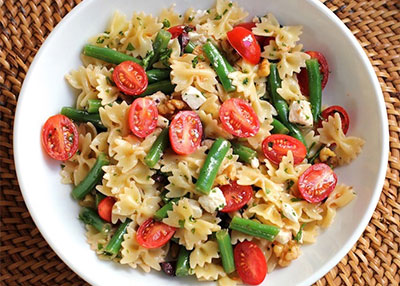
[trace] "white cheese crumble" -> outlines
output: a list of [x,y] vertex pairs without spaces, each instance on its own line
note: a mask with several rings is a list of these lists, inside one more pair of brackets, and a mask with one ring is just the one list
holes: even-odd
[[298,216],[296,212],[295,211],[292,206],[287,203],[283,203],[283,207],[282,211],[284,216],[288,219],[293,222],[298,222]]
[[275,238],[275,241],[280,242],[278,243],[284,244],[288,243],[292,236],[292,233],[289,231],[282,229],[281,229]]
[[259,167],[259,160],[255,157],[252,159],[251,159],[250,163],[252,168],[256,168],[255,169]]
[[198,89],[194,87],[190,86],[189,87],[182,91],[182,100],[186,102],[191,109],[196,110],[206,101],[206,99]]
[[207,38],[204,35],[194,31],[192,31],[188,33],[189,38],[194,44],[199,45],[205,44],[207,42]]
[[224,208],[226,204],[226,201],[224,196],[221,190],[217,187],[212,189],[209,195],[204,195],[199,197],[198,201],[203,208],[205,210],[210,213],[213,213]]
[[197,218],[201,217],[202,213],[202,211],[201,209],[198,201],[192,199],[188,199],[188,201],[190,205],[191,209],[193,213],[193,217],[196,218]]
[[309,102],[305,100],[301,100],[297,101],[293,101],[290,107],[289,117],[289,121],[292,123],[300,124],[306,126],[312,126],[313,124],[313,118],[311,110],[310,102]]

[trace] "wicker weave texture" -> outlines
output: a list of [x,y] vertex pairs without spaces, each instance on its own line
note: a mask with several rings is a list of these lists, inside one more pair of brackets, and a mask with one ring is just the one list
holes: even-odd
[[[32,0],[0,0],[0,192],[0,285],[14,286],[71,285],[77,286],[88,285],[66,266],[49,247],[34,224],[27,210],[20,192],[15,173],[12,145],[12,133],[15,110],[21,86],[33,57],[49,33],[55,26],[81,0]],[[381,1],[345,0],[327,0],[322,2],[330,8],[347,26],[357,38],[366,52],[375,70],[382,88],[388,114],[390,137],[390,150],[387,174],[381,198],[370,222],[362,236],[346,257],[324,277],[315,284],[319,286],[328,285],[400,285],[400,256],[399,252],[400,238],[400,144],[399,140],[400,134],[400,0]]]

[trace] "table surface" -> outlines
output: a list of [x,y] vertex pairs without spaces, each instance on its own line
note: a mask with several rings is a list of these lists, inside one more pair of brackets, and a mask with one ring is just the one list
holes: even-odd
[[[41,235],[32,220],[22,198],[16,177],[12,147],[14,114],[21,86],[32,59],[47,36],[56,25],[81,0],[32,0],[0,0],[0,150],[0,285],[14,286],[37,285],[88,285],[64,264],[51,249]],[[399,173],[400,167],[400,0],[383,1],[341,0],[322,0],[347,26],[357,38],[367,54],[379,79],[386,104],[389,122],[390,142],[390,150],[388,168],[381,198],[370,222],[362,236],[340,263],[315,284],[318,285],[399,285],[400,281],[400,199],[399,195],[400,185]]]

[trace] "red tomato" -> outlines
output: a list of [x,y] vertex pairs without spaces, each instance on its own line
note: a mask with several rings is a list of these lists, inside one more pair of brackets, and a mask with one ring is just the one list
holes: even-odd
[[294,164],[298,164],[302,162],[306,156],[307,150],[303,143],[297,139],[293,137],[287,135],[281,134],[273,134],[264,139],[262,146],[264,154],[269,160],[276,164],[280,163],[283,157],[287,155],[288,151],[292,151],[294,159]]
[[193,111],[180,111],[173,119],[170,126],[169,133],[170,142],[173,149],[177,154],[183,155],[187,155],[193,153],[200,145],[203,132],[203,129],[201,121],[198,115]]
[[[317,59],[320,66],[320,71],[322,75],[322,80],[321,82],[322,88],[323,90],[326,85],[328,80],[329,74],[329,67],[326,59],[322,53],[315,51],[309,51],[305,52],[310,55],[311,57],[312,58]],[[308,74],[306,68],[302,68],[299,74],[297,74],[297,77],[301,91],[303,95],[307,96],[309,95],[309,91]]]
[[136,239],[139,244],[144,247],[150,249],[154,248],[158,248],[164,245],[171,239],[174,234],[176,230],[175,228],[165,224],[161,222],[157,222],[150,218],[143,223],[137,230]]
[[114,198],[109,196],[100,201],[99,205],[98,206],[98,213],[100,217],[104,220],[108,222],[111,222],[112,209],[115,202]]
[[[261,47],[263,47],[269,44],[270,41],[276,39],[273,37],[266,37],[262,36],[254,35],[260,46]],[[236,25],[235,27],[242,27],[250,31],[252,31],[252,27],[253,29],[256,25],[256,23],[252,22],[244,22],[246,23],[241,23]]]
[[167,30],[169,32],[172,34],[172,39],[176,38],[185,33],[187,34],[189,32],[195,30],[195,27],[190,25],[177,25],[172,27]]
[[231,98],[224,102],[221,107],[219,113],[219,117],[221,121],[223,128],[228,132],[238,137],[250,137],[255,135],[259,132],[260,124],[257,115],[254,110],[245,100],[237,98]]
[[348,134],[347,133],[349,126],[350,119],[348,114],[344,108],[340,106],[331,106],[322,111],[321,116],[322,120],[319,121],[319,128],[322,127],[322,121],[328,121],[329,116],[334,116],[335,113],[339,113],[340,117],[341,117],[342,129],[344,134]]
[[316,203],[320,202],[329,196],[329,195],[334,189],[337,183],[337,177],[333,170],[325,163],[319,163],[311,166],[299,177],[298,184],[298,189],[302,197],[307,201],[311,203]]
[[57,160],[66,160],[72,157],[76,152],[78,148],[79,137],[77,129],[73,122],[67,117],[63,115],[59,114],[49,118],[45,123],[42,129],[42,135],[41,140],[44,148],[50,157]]
[[155,103],[152,99],[148,98],[137,98],[131,105],[129,111],[128,119],[130,128],[133,134],[140,138],[144,138],[151,134],[155,129],[157,125],[158,115],[158,111]]
[[261,283],[265,278],[268,271],[267,263],[264,255],[261,249],[253,242],[248,241],[244,241],[238,244],[237,244],[234,250],[234,257],[236,269],[238,274],[242,281],[246,284],[253,285],[257,285]]
[[142,93],[146,90],[148,84],[148,80],[147,75],[143,67],[136,63],[131,61],[124,61],[115,67],[113,74],[113,80],[120,91],[128,95],[138,95]]
[[238,210],[244,206],[251,198],[253,194],[253,191],[251,186],[246,186],[238,185],[235,181],[230,184],[221,186],[219,187],[223,193],[224,196],[226,201],[226,206],[220,211],[223,212],[232,212]]
[[236,27],[227,33],[227,37],[229,42],[234,49],[246,60],[252,64],[258,64],[260,60],[261,54],[261,49],[253,33],[247,29],[242,27]]

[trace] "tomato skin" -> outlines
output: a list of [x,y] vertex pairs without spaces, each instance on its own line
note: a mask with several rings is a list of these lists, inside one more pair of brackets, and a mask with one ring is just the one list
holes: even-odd
[[[329,73],[329,66],[326,59],[322,53],[315,51],[307,51],[305,52],[311,56],[311,58],[317,59],[320,66],[320,71],[322,76],[322,80],[321,83],[322,89],[324,89],[328,81]],[[297,77],[301,91],[303,95],[308,96],[309,94],[309,89],[308,74],[306,68],[302,68],[299,74],[297,74]]]
[[257,285],[264,281],[265,278],[268,271],[267,263],[264,255],[261,249],[253,242],[248,241],[244,241],[235,245],[234,253],[234,257],[236,269],[238,274],[242,281],[246,284],[253,285]]
[[173,119],[170,125],[169,134],[170,141],[172,149],[179,155],[187,155],[193,153],[200,146],[201,140],[203,133],[203,129],[201,121],[198,115],[193,111],[180,111]]
[[137,98],[131,105],[129,111],[128,120],[130,129],[135,136],[142,138],[144,138],[153,133],[157,126],[158,114],[158,110],[155,103],[152,99],[148,98]]
[[223,193],[226,201],[226,206],[221,210],[220,211],[225,213],[232,212],[238,210],[244,206],[251,199],[253,194],[253,190],[251,186],[246,186],[238,185],[236,181],[234,181],[230,183],[232,184],[224,185],[219,187]]
[[109,196],[100,201],[100,202],[98,206],[98,213],[100,217],[104,220],[108,222],[111,222],[112,212],[113,205],[115,204],[115,200],[113,197]]
[[[254,35],[261,48],[269,44],[270,41],[276,39],[273,37],[266,37],[262,36]],[[234,27],[242,27],[252,32],[252,28],[256,27],[256,23],[254,22],[245,22],[243,23],[238,24]]]
[[115,67],[113,74],[113,80],[120,91],[128,95],[139,95],[145,91],[148,85],[148,80],[147,75],[143,67],[136,63],[131,61],[124,61]]
[[244,138],[245,137],[250,137],[256,135],[258,132],[260,127],[260,123],[257,115],[254,110],[245,100],[237,98],[232,98],[225,101],[222,105],[219,112],[219,117],[223,127],[225,130],[235,136]]
[[247,29],[243,27],[237,26],[227,33],[227,37],[229,42],[234,49],[246,60],[250,63],[255,65],[259,63],[261,56],[261,50],[260,46],[255,37],[253,33]]
[[170,38],[172,39],[176,38],[182,35],[183,34],[188,34],[188,32],[195,30],[195,27],[191,25],[178,25],[176,26],[170,27],[167,31],[171,33],[172,37]]
[[280,134],[274,134],[265,138],[262,144],[263,151],[268,160],[269,160],[276,164],[280,163],[283,157],[287,155],[288,151],[292,151],[293,156],[295,165],[302,162],[306,156],[307,150],[303,143],[297,139],[288,135]]
[[350,119],[348,114],[344,108],[340,106],[330,106],[322,111],[321,116],[321,120],[319,121],[318,128],[322,128],[322,121],[328,121],[329,116],[334,116],[335,113],[339,113],[341,120],[343,133],[346,134],[349,128]]
[[47,153],[51,158],[62,161],[67,160],[73,156],[77,152],[78,148],[79,135],[76,127],[72,121],[67,117],[63,115],[60,114],[49,117],[43,126],[42,131],[41,141],[44,148]]
[[158,248],[166,244],[171,239],[177,229],[161,222],[154,221],[151,217],[143,223],[137,230],[136,239],[139,244],[144,247],[149,249]]
[[298,189],[302,197],[307,201],[311,203],[319,203],[330,195],[334,189],[337,183],[337,176],[331,168],[327,164],[323,163],[319,163],[311,166],[299,177],[298,184]]

